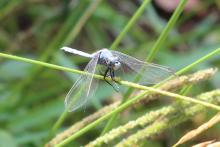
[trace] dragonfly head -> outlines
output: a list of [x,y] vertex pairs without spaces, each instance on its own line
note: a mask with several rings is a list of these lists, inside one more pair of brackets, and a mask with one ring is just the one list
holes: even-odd
[[119,62],[118,58],[113,58],[110,62],[110,66],[114,69],[112,70],[117,70],[121,67],[121,63]]

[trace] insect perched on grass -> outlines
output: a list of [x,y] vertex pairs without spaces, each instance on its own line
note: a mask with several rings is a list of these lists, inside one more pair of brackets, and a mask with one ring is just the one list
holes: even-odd
[[[97,88],[98,84],[98,79],[93,78],[93,77],[97,70],[98,65],[101,65],[102,67],[101,71],[104,77],[104,80],[109,84],[117,91],[119,91],[119,88],[117,84],[117,80],[115,78],[115,72],[120,71],[125,74],[133,73],[132,77],[135,77],[136,75],[140,75],[142,83],[150,84],[154,84],[158,83],[173,74],[173,70],[168,67],[163,66],[155,64],[149,63],[144,62],[132,57],[117,51],[109,50],[104,48],[92,54],[90,54],[74,49],[68,47],[64,47],[60,49],[70,53],[79,55],[85,57],[90,58],[89,62],[85,68],[84,71],[88,73],[80,76],[80,77],[74,84],[68,93],[65,99],[65,106],[68,111],[73,111],[84,105],[89,98],[91,98]],[[110,81],[105,78],[109,76],[112,80]]]

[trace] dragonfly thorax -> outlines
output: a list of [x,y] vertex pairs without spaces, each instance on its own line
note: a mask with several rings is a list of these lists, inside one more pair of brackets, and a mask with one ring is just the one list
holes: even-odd
[[113,69],[114,70],[116,70],[120,68],[121,66],[121,64],[118,58],[118,57],[113,56],[113,54],[107,49],[103,49],[98,52],[100,55],[99,54],[99,59],[98,63],[106,66]]

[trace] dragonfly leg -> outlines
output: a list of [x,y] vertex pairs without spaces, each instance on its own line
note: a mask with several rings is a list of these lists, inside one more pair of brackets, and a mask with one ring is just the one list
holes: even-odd
[[115,74],[114,70],[109,69],[111,70],[110,71],[111,79],[115,82],[119,84],[121,83],[115,79]]
[[110,70],[110,68],[107,68],[104,74],[104,79],[107,83],[113,87],[113,85],[106,79],[107,75]]
[[112,85],[106,78],[109,71],[110,73],[111,78],[114,82],[112,75],[112,71],[111,68],[108,67],[105,72],[104,76],[104,80],[110,85],[111,85],[116,92],[118,92],[120,91],[116,88],[114,87],[116,86]]
[[113,86],[112,86],[116,92],[119,92],[119,88],[117,84],[115,84],[119,82],[115,80],[115,74],[113,69],[110,69],[110,74],[112,81],[114,81],[115,82]]

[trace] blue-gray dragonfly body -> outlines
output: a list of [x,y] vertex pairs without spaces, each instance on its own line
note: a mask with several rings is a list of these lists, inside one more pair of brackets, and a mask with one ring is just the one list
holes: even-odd
[[[83,71],[90,73],[91,74],[81,75],[80,77],[74,84],[68,93],[65,99],[65,105],[68,111],[73,111],[84,105],[89,98],[91,98],[97,88],[98,84],[98,79],[93,78],[94,73],[95,74],[98,63],[99,64],[105,67],[103,74],[105,80],[108,84],[112,85],[113,88],[118,91],[118,87],[115,80],[115,72],[121,70],[126,74],[132,72],[136,75],[140,75],[142,77],[141,80],[143,83],[150,84],[155,84],[165,79],[173,74],[173,70],[168,67],[163,66],[155,64],[143,62],[135,58],[122,53],[121,52],[109,50],[105,48],[98,51],[92,54],[90,54],[68,47],[64,47],[60,49],[67,52],[85,57],[90,58],[89,62]],[[109,76],[112,80],[111,82],[105,79]]]

